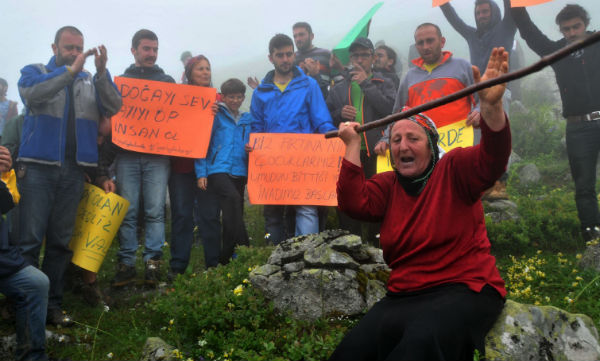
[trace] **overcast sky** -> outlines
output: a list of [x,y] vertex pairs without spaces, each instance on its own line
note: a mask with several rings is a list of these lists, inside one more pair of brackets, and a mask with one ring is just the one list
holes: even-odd
[[[182,51],[189,50],[194,54],[204,54],[211,60],[213,75],[213,83],[217,86],[230,77],[246,78],[249,74],[261,78],[271,67],[267,58],[269,39],[276,33],[292,34],[291,25],[299,20],[311,23],[315,36],[314,45],[331,49],[338,43],[355,23],[378,1],[370,0],[287,1],[263,0],[175,0],[171,1],[143,0],[85,0],[71,1],[3,0],[0,18],[0,76],[9,82],[9,99],[19,100],[17,85],[21,67],[31,63],[47,63],[52,54],[51,47],[57,29],[65,25],[74,25],[83,32],[85,49],[104,44],[108,50],[108,67],[113,76],[120,74],[134,61],[130,51],[132,34],[141,28],[149,28],[159,36],[159,54],[157,64],[178,81],[184,68],[179,60]],[[468,57],[466,44],[448,24],[438,8],[431,8],[431,0],[387,0],[373,18],[370,37],[373,41],[384,40],[395,48],[405,57],[416,25],[425,21],[438,23],[448,40],[446,48],[463,57]],[[600,0],[555,0],[549,3],[528,8],[534,20],[551,39],[558,39],[560,35],[553,21],[557,12],[567,3],[578,3],[586,8],[592,17],[591,30],[599,28]],[[453,0],[452,3],[467,23],[473,24],[473,0]],[[95,73],[93,58],[89,58],[84,67]]]

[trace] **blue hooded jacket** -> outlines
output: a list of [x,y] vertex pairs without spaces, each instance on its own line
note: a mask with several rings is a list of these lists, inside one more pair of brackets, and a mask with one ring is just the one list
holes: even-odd
[[255,90],[252,97],[251,112],[254,119],[252,126],[252,133],[324,133],[335,129],[333,122],[318,84],[313,78],[306,76],[299,67],[293,67],[293,77],[283,92],[273,82],[274,70],[270,71]]
[[[71,74],[67,67],[57,65],[54,55],[46,65],[40,64],[28,65],[21,70],[21,77],[18,83],[20,95],[27,109],[24,121],[18,160],[35,162],[60,166],[65,159],[67,127],[70,103],[74,102],[76,152],[76,161],[80,166],[95,166],[98,161],[97,140],[98,122],[101,115],[111,117],[121,109],[122,99],[107,69],[102,75],[93,76],[85,70],[76,74]],[[73,100],[67,90],[72,85]]]
[[209,175],[219,173],[225,173],[230,175],[247,177],[248,167],[248,155],[244,147],[249,141],[250,128],[253,121],[252,115],[248,112],[242,113],[240,119],[237,124],[225,105],[220,102],[219,110],[214,119],[211,136],[206,158],[196,159],[195,164],[196,178],[203,178]]

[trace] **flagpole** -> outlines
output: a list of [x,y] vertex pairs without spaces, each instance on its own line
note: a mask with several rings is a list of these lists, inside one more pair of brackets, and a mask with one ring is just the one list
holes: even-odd
[[[596,31],[585,38],[577,41],[553,53],[543,57],[537,62],[532,65],[510,73],[505,74],[499,77],[474,84],[454,93],[423,104],[399,113],[392,114],[381,119],[373,121],[355,128],[357,133],[364,132],[371,129],[385,126],[395,121],[409,117],[446,104],[475,93],[479,90],[518,79],[539,71],[544,68],[558,61],[576,51],[600,41],[600,31]],[[338,136],[338,130],[325,133],[325,138],[333,138]]]

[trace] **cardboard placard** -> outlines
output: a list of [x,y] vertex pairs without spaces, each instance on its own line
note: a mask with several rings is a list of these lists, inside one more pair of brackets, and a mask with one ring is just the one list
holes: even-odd
[[553,0],[511,0],[511,7],[523,7],[536,5],[549,2]]
[[115,83],[123,98],[123,105],[121,109],[111,120],[113,143],[125,149],[139,152],[193,158],[205,158],[208,147],[214,118],[211,109],[212,104],[216,101],[216,89],[196,86],[120,77],[115,77]]
[[468,147],[474,145],[474,131],[472,126],[466,126],[466,120],[467,119],[452,123],[442,127],[438,128],[438,133],[440,137],[438,144],[440,146],[447,152],[457,147]]
[[252,133],[249,144],[254,147],[249,156],[248,187],[249,199],[252,204],[287,205],[318,205],[337,206],[336,184],[345,150],[345,146],[339,138],[327,139],[321,134],[258,133]]
[[106,193],[100,188],[90,184],[86,183],[84,187],[84,191],[78,207],[76,220],[71,241],[69,246],[73,252],[73,256],[71,262],[87,270],[94,272],[98,271],[109,248],[124,218],[129,206],[130,202],[114,193]]

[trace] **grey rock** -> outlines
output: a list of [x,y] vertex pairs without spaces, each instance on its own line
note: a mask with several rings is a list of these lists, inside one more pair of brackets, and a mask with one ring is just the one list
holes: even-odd
[[492,221],[495,223],[501,222],[507,220],[518,220],[521,218],[519,217],[517,204],[509,200],[496,200],[491,202],[484,202],[485,214],[491,217]]
[[386,263],[373,263],[373,258],[384,262],[381,251],[362,244],[359,237],[350,234],[346,231],[332,230],[318,234],[292,238],[281,243],[272,253],[267,264],[259,267],[252,271],[249,278],[253,286],[264,294],[266,298],[272,301],[275,308],[281,312],[290,312],[292,316],[299,319],[312,320],[322,317],[362,314],[368,304],[373,304],[386,293],[380,289],[389,274]]
[[518,173],[521,184],[526,185],[531,185],[539,182],[541,178],[540,173],[536,165],[532,163],[529,163],[524,166],[521,169]]
[[316,268],[328,268],[332,267],[337,268],[345,268],[358,269],[359,265],[358,263],[354,261],[352,257],[346,253],[336,251],[327,245],[323,244],[317,247],[307,250],[304,255],[304,262],[309,266]]
[[369,255],[371,259],[371,262],[377,264],[385,264],[385,261],[383,257],[383,253],[381,249],[373,248],[374,247],[370,247],[366,250]]
[[522,161],[522,159],[518,154],[513,151],[511,151],[511,154],[508,161],[507,168],[508,169],[510,169],[513,165]]
[[600,272],[600,245],[596,244],[592,245],[588,245],[579,263],[581,268],[590,268]]
[[367,282],[365,298],[367,305],[369,309],[382,298],[385,296],[387,291],[386,286],[384,283],[378,280],[373,280],[369,279]]
[[520,304],[508,299],[503,311],[486,338],[486,356],[489,361],[517,361],[546,360],[585,361],[600,360],[600,346],[598,342],[598,333],[591,319],[587,316],[579,314],[571,314],[552,306],[536,306]]
[[294,263],[290,263],[283,265],[283,271],[287,273],[291,273],[301,271],[303,268],[304,270],[304,262],[292,262]]
[[166,343],[165,341],[158,337],[148,337],[143,348],[142,355],[139,361],[173,361],[178,360],[173,353],[173,351],[175,348]]

